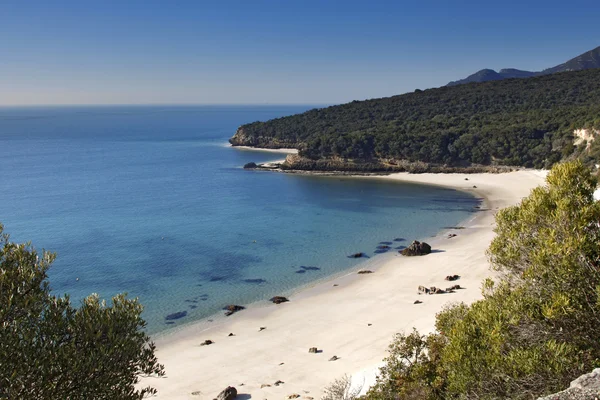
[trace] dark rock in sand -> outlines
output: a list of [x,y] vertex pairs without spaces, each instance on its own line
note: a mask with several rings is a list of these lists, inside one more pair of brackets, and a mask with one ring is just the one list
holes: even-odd
[[174,320],[182,318],[186,316],[187,316],[187,311],[179,311],[181,312],[177,312],[167,315],[165,318],[165,320]]
[[370,274],[374,272],[370,270],[369,270],[361,270],[356,273],[358,274]]
[[413,304],[422,304],[422,301],[418,300],[415,300]]
[[331,357],[328,361],[335,361],[339,359],[339,357],[338,357],[335,355]]
[[309,348],[309,353],[317,353],[318,351],[317,347],[313,347]]
[[246,169],[254,169],[258,167],[258,165],[257,164],[253,162],[248,162],[250,163],[246,163],[243,168]]
[[236,336],[233,334],[233,333],[229,333],[228,337]]
[[226,312],[225,315],[228,316],[229,316],[237,312],[245,309],[245,307],[237,305],[229,305],[223,308]]
[[425,242],[413,241],[408,247],[400,251],[401,254],[405,256],[419,256],[429,254],[431,253],[431,246]]
[[268,328],[264,327],[260,327],[259,330],[259,332]]
[[220,393],[219,394],[214,400],[234,400],[237,396],[237,391],[235,387],[229,386]]
[[277,296],[273,297],[269,300],[276,304],[279,304],[290,301],[285,297],[281,296]]
[[199,345],[201,346],[205,346],[210,345],[214,343],[212,340],[206,339],[208,340],[206,340]]
[[[274,386],[278,386],[282,384],[284,384],[284,382],[280,380],[277,380],[274,384]],[[283,364],[282,362],[280,365]]]
[[445,280],[450,281],[454,281],[459,279],[461,277],[457,275],[449,275],[445,277]]

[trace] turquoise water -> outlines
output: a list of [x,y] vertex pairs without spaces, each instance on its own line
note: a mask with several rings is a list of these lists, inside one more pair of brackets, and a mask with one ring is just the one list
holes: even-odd
[[[240,124],[302,112],[310,107],[297,106],[223,107],[120,107],[30,108],[1,108],[0,118],[0,220],[15,241],[32,241],[35,246],[58,252],[58,257],[50,272],[51,285],[56,294],[69,293],[76,302],[93,291],[106,298],[123,291],[142,299],[150,332],[157,332],[212,315],[228,303],[245,304],[265,299],[356,266],[361,260],[350,259],[346,255],[360,251],[376,258],[379,242],[392,242],[392,248],[406,244],[394,238],[426,238],[469,217],[478,200],[465,193],[434,187],[359,179],[305,176],[244,170],[239,167],[250,161],[261,162],[283,158],[280,154],[241,150],[227,147],[226,142]],[[168,324],[165,315],[186,310],[187,315]]]

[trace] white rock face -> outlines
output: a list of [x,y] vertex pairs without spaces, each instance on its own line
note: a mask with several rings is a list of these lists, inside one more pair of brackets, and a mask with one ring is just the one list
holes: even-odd
[[600,132],[596,130],[590,129],[575,129],[574,132],[574,145],[580,145],[584,143],[586,144],[586,149],[590,147],[595,138]]

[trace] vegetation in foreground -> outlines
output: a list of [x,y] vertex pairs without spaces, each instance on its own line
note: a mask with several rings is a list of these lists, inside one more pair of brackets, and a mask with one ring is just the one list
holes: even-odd
[[369,390],[366,399],[532,399],[567,388],[570,381],[600,365],[600,203],[593,200],[596,181],[589,170],[580,162],[556,164],[547,177],[547,186],[534,189],[519,205],[502,210],[497,215],[496,237],[487,251],[493,268],[502,273],[498,281],[486,280],[483,286],[483,299],[470,305],[455,303],[436,315],[436,331],[425,336],[416,331],[397,335],[390,346],[390,354],[380,372],[376,385]]
[[28,244],[12,244],[0,225],[0,398],[17,399],[140,399],[157,391],[151,387],[135,389],[140,375],[164,375],[163,365],[159,364],[154,354],[155,346],[143,330],[145,322],[141,317],[142,307],[138,301],[127,299],[125,295],[116,295],[109,307],[95,295],[88,296],[77,309],[73,307],[68,296],[58,297],[51,294],[47,272],[56,255],[44,251],[40,254]]
[[408,170],[397,163],[424,163],[447,166],[494,165],[547,168],[558,162],[586,153],[584,146],[573,146],[574,129],[600,128],[600,68],[582,71],[560,73],[546,76],[523,79],[513,79],[430,89],[386,98],[359,101],[306,112],[265,122],[255,122],[241,126],[230,142],[235,145],[245,145],[270,148],[293,147],[300,149],[299,161],[290,167],[296,169],[327,168],[340,162],[350,160],[354,169],[393,170]]

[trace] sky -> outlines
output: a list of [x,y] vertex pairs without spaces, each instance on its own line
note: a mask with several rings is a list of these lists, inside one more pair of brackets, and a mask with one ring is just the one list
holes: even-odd
[[528,70],[539,70],[553,66],[600,45],[600,1],[465,1],[289,0],[273,1],[251,0],[178,1],[2,0],[0,4],[0,105],[117,104],[331,104],[393,95],[442,85],[485,68],[499,69],[510,67]]

